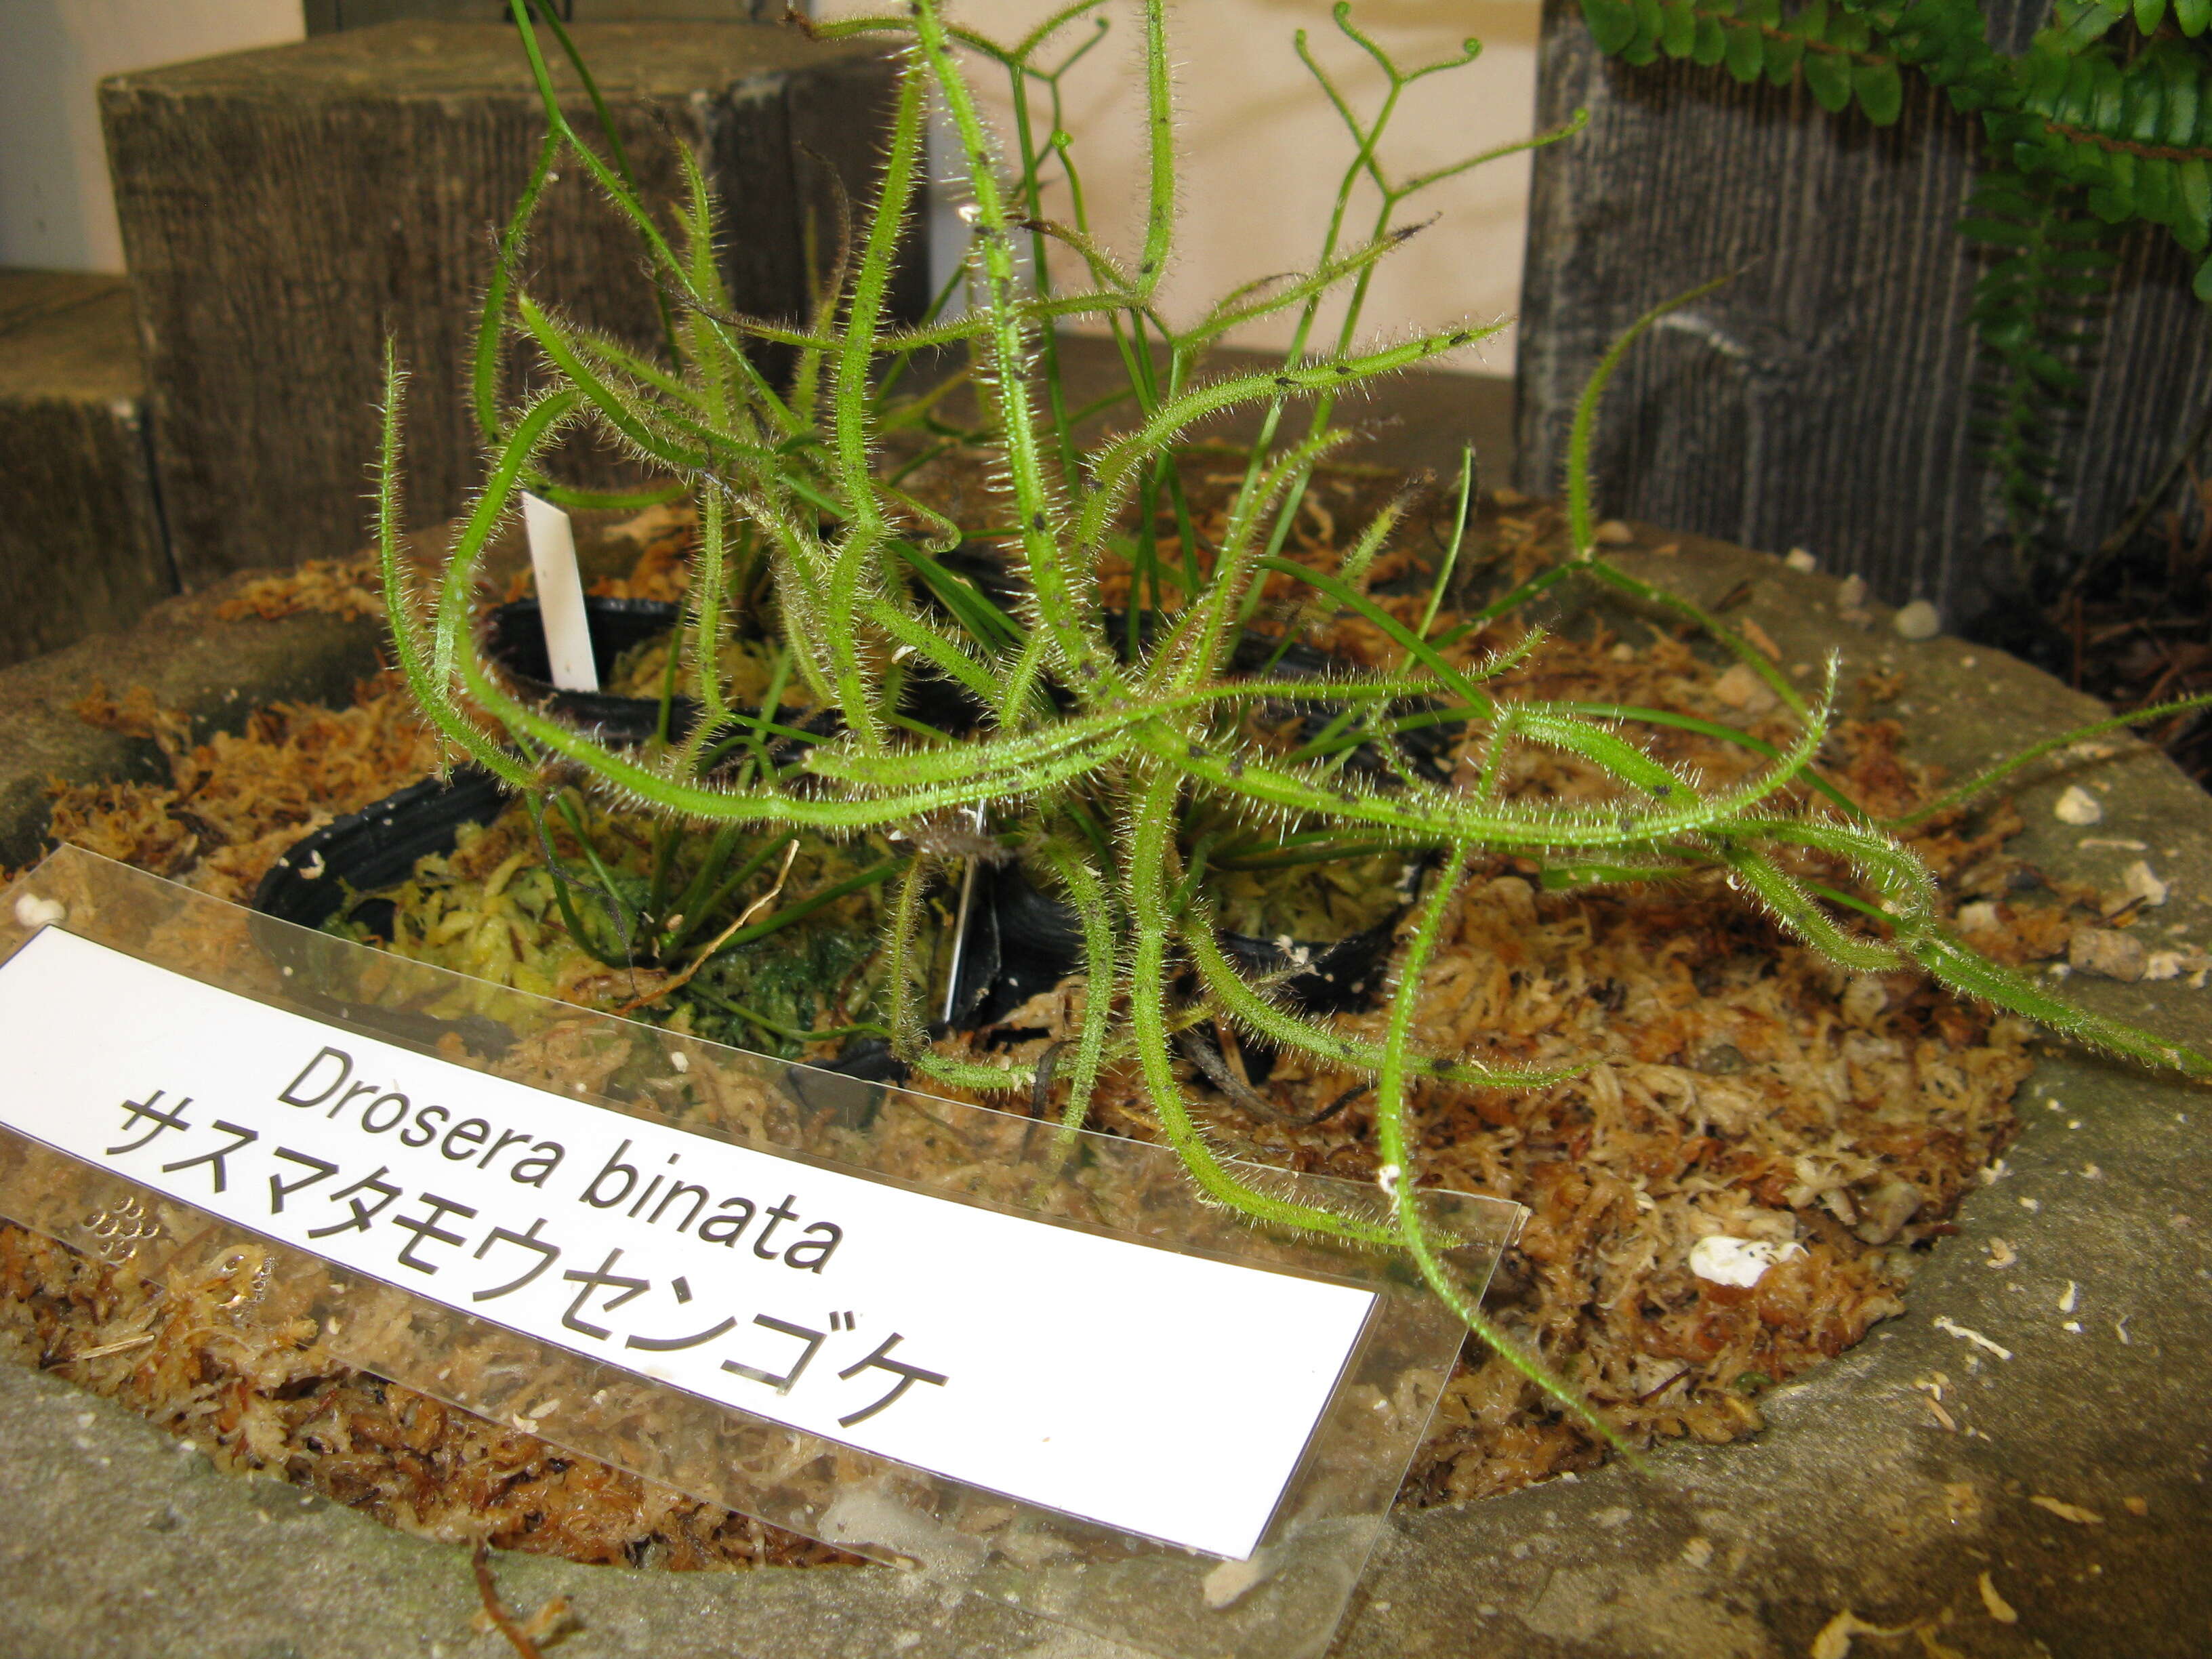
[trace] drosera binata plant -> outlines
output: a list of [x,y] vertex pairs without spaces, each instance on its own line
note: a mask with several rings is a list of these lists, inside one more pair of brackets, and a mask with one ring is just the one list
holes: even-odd
[[[605,153],[566,122],[526,0],[511,0],[550,125],[536,175],[503,240],[476,362],[488,478],[430,594],[400,554],[401,373],[390,365],[377,502],[395,655],[415,697],[458,752],[578,827],[578,789],[651,817],[662,836],[644,896],[580,875],[609,957],[695,967],[732,935],[707,936],[700,901],[803,836],[897,836],[886,934],[892,1046],[922,1074],[972,1091],[1060,1098],[1060,1122],[1079,1128],[1108,1066],[1133,1067],[1163,1136],[1208,1197],[1257,1224],[1333,1235],[1402,1253],[1473,1328],[1565,1408],[1619,1445],[1576,1395],[1496,1331],[1454,1279],[1421,1207],[1409,1102],[1419,1089],[1533,1085],[1571,1075],[1424,1051],[1413,1028],[1420,979],[1473,864],[1501,853],[1539,861],[1551,886],[1645,881],[1714,870],[1831,961],[1866,972],[1917,963],[1952,986],[2146,1063],[2212,1075],[2212,1060],[2059,1002],[1947,933],[1926,867],[1817,769],[1838,671],[1813,699],[1718,623],[1595,556],[1587,464],[1604,381],[1656,311],[1614,347],[1583,398],[1569,471],[1571,560],[1466,617],[1443,605],[1473,495],[1472,461],[1461,472],[1454,538],[1414,625],[1368,591],[1405,503],[1388,506],[1326,569],[1283,550],[1308,478],[1351,434],[1331,418],[1342,394],[1381,377],[1452,356],[1497,331],[1474,325],[1371,343],[1360,315],[1370,272],[1418,228],[1394,222],[1399,206],[1462,167],[1401,178],[1386,170],[1384,139],[1404,88],[1476,55],[1404,70],[1338,6],[1336,27],[1384,72],[1382,102],[1364,116],[1298,42],[1355,144],[1314,267],[1244,286],[1179,329],[1156,302],[1177,235],[1176,113],[1164,0],[1130,0],[1144,76],[1148,187],[1143,246],[1127,263],[1092,235],[1073,143],[1058,127],[1059,76],[1098,40],[1109,0],[1075,0],[1011,46],[959,27],[941,0],[817,29],[892,42],[900,68],[882,168],[802,323],[738,315],[718,272],[713,204],[692,157],[671,229],[641,200],[610,132]],[[696,723],[629,747],[571,728],[515,693],[477,647],[474,632],[484,549],[556,434],[581,425],[621,443],[696,504],[701,540],[675,654],[699,690]],[[1090,996],[1065,1064],[1003,1069],[939,1052],[924,1025],[930,884],[949,861],[981,848],[1061,895],[1079,922]],[[1517,655],[1477,655],[1483,628],[1564,581],[1590,581],[1697,621],[1765,678],[1796,721],[1784,746],[1666,711],[1500,696],[1492,684]],[[1208,866],[1365,856],[1381,848],[1425,871],[1378,1043],[1354,1040],[1241,971],[1218,939]],[[1342,1214],[1283,1196],[1218,1150],[1177,1076],[1178,1041],[1213,1019],[1372,1080],[1382,1206]],[[539,183],[571,162],[586,170],[636,231],[664,295],[666,352],[649,359],[576,325],[514,276]],[[920,202],[926,112],[934,100],[957,133],[970,222],[964,314],[896,324],[886,301]],[[1198,535],[1175,461],[1194,425],[1239,405],[1263,410],[1263,433],[1212,542]],[[1271,580],[1379,632],[1395,659],[1315,680],[1279,665],[1293,633],[1263,599]],[[1123,430],[1085,444],[1056,368],[1054,326],[1083,318],[1110,331],[1127,371]],[[956,526],[903,486],[917,462],[957,442],[986,450],[999,525]],[[1502,787],[1510,754],[1529,745],[1577,757],[1609,786],[1595,805],[1521,800]],[[1744,775],[1712,787],[1661,757],[1638,728],[1686,726],[1752,753]],[[1240,325],[1288,312],[1298,343],[1274,368],[1209,376],[1207,349]],[[921,352],[964,349],[981,414],[973,430],[947,423],[942,387],[900,392]],[[1479,733],[1473,781],[1441,781],[1408,753],[1408,733],[1439,725]],[[741,624],[767,634],[776,665],[757,706],[724,679],[724,644]],[[496,382],[510,345],[537,356],[544,388],[502,404]],[[984,121],[971,76],[1004,74],[1013,111],[1010,143]],[[1002,586],[950,556],[966,534],[1000,549]],[[932,681],[967,705],[968,720],[929,722],[913,694]],[[784,718],[784,687],[801,685],[836,725]],[[1334,342],[1309,351],[1326,301],[1348,301]],[[1364,240],[1346,231],[1362,191],[1382,205]],[[712,838],[689,877],[678,869],[683,835]],[[1082,280],[1058,287],[1047,253],[1066,247]],[[1125,571],[1130,600],[1117,616],[1101,586]],[[547,14],[544,26],[591,85],[564,30]],[[1285,738],[1281,709],[1321,713]],[[1067,204],[1063,219],[1043,216],[1048,183]],[[1255,636],[1265,665],[1237,665]]]

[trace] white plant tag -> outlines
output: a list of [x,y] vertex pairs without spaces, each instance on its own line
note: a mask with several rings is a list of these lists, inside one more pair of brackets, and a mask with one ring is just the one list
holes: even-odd
[[1373,1291],[1048,1224],[698,1135],[524,1085],[258,1002],[47,925],[0,968],[0,1051],[9,1057],[0,1123],[62,1152],[267,1237],[544,1343],[795,1428],[1023,1501],[1212,1555],[1243,1559],[1255,1552],[1379,1302]]
[[599,690],[570,520],[561,509],[528,492],[523,492],[524,515],[552,683],[559,690],[592,692]]

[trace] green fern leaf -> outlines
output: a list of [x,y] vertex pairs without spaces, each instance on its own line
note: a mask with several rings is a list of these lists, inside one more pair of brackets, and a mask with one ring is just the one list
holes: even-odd
[[2138,30],[2147,37],[2154,33],[2163,17],[2166,9],[2166,0],[2135,0],[2134,15]]
[[2176,21],[2184,35],[2193,38],[2202,34],[2212,22],[2212,0],[2173,0],[2173,10]]
[[2179,148],[2197,141],[2199,118],[2203,108],[2203,67],[2196,55],[2184,48],[2164,49],[2172,43],[2163,43],[2145,55],[2145,70],[2154,64],[2163,80],[2164,130],[2152,137]]
[[2175,164],[2170,160],[2154,156],[2138,158],[2135,169],[2134,204],[2140,216],[2158,224],[2172,226],[2176,217]]
[[1633,66],[1641,66],[1653,62],[1658,53],[1657,39],[1662,21],[1659,0],[1633,0],[1638,25],[1635,34],[1621,54],[1623,61]]
[[2124,81],[2118,65],[2109,57],[2100,56],[2090,60],[2095,93],[2088,125],[2100,133],[2112,135],[2122,131],[2125,98]]
[[1698,21],[1695,12],[1686,0],[1666,0],[1661,6],[1662,23],[1658,43],[1668,56],[1678,58],[1688,57],[1694,48],[1698,30]]
[[1766,76],[1771,83],[1778,87],[1788,86],[1795,79],[1803,55],[1804,45],[1802,39],[1793,33],[1784,33],[1765,37],[1764,40],[1764,57]]
[[2079,127],[2088,125],[2096,88],[2095,60],[2086,58],[2074,58],[2067,67],[2063,86],[2055,100],[2052,115],[2065,125]]
[[2134,72],[2124,77],[2124,117],[2120,128],[2121,133],[2142,143],[2154,144],[2159,137],[2164,103],[2163,77],[2156,73]]
[[2125,152],[2089,152],[2083,159],[2096,155],[2100,160],[2103,179],[2090,187],[2087,201],[2091,211],[2108,224],[2118,224],[2138,216],[2136,185],[2136,157]]
[[2045,118],[2055,117],[2064,94],[2075,61],[2039,43],[2024,57],[2019,76],[2020,98],[2023,108]]
[[1709,13],[1698,17],[1692,57],[1694,62],[1704,67],[1712,67],[1722,63],[1729,52],[1727,36],[1720,20]]
[[2212,164],[2201,158],[2192,158],[2177,164],[2175,187],[2176,211],[2172,223],[2178,239],[2191,252],[2202,252],[2212,240]]
[[1593,39],[1601,52],[1607,56],[1618,55],[1633,41],[1638,30],[1636,7],[1627,0],[1583,0],[1583,14]]
[[2096,42],[2129,15],[2126,0],[2058,0],[2052,11],[2058,27],[2053,32],[2055,43],[2063,52],[2076,53]]
[[1732,24],[1726,29],[1725,63],[1729,74],[1739,84],[1750,84],[1759,78],[1765,65],[1764,38],[1759,28]]
[[1852,61],[1844,55],[1831,52],[1808,52],[1803,65],[1805,82],[1814,100],[1829,113],[1839,113],[1852,101]]
[[1852,73],[1852,84],[1861,106],[1870,121],[1880,127],[1893,125],[1900,118],[1903,94],[1901,77],[1895,63],[1884,59],[1858,62]]

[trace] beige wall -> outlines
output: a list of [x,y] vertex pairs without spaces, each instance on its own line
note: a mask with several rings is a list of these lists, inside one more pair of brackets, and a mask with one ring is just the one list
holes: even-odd
[[[1170,10],[1180,83],[1187,186],[1177,264],[1165,289],[1170,314],[1187,320],[1215,295],[1261,275],[1310,267],[1352,142],[1296,57],[1291,36],[1305,27],[1317,55],[1364,111],[1373,108],[1382,76],[1332,25],[1330,0],[1177,0]],[[1392,175],[1418,172],[1524,135],[1533,117],[1536,0],[1357,0],[1352,20],[1407,66],[1449,55],[1470,34],[1486,44],[1475,64],[1419,82],[1407,93],[1387,155]],[[1370,334],[1510,316],[1518,301],[1528,161],[1515,155],[1442,185],[1401,210],[1403,218],[1444,216],[1391,258],[1378,275],[1365,314]],[[1118,247],[1129,249],[1141,210],[1142,167],[1135,114],[1133,7],[1115,0],[1113,33],[1070,77],[1069,128],[1079,141],[1090,204]],[[1018,37],[1054,9],[1048,0],[957,0],[953,15],[1000,40]],[[1291,324],[1279,317],[1252,329],[1243,343],[1274,346],[1285,342]],[[1510,373],[1510,331],[1469,366]],[[878,9],[866,0],[822,0],[824,18]],[[1363,196],[1352,216],[1364,232],[1373,225],[1374,201]]]
[[[1305,27],[1318,54],[1365,111],[1380,94],[1382,76],[1331,25],[1329,0],[1175,0],[1170,15],[1179,70],[1186,183],[1178,259],[1164,293],[1170,314],[1187,320],[1221,292],[1261,275],[1309,267],[1351,142],[1297,62],[1291,36]],[[0,264],[111,270],[122,268],[92,88],[104,75],[300,37],[301,0],[0,0]],[[1357,0],[1354,20],[1406,64],[1448,55],[1469,34],[1486,42],[1475,64],[1419,83],[1407,94],[1389,153],[1395,174],[1428,167],[1525,134],[1532,106],[1537,0]],[[1528,163],[1518,155],[1462,177],[1407,205],[1404,216],[1444,216],[1385,264],[1366,311],[1371,334],[1510,316],[1517,302]],[[1113,33],[1071,76],[1067,122],[1079,140],[1093,215],[1116,246],[1130,247],[1143,203],[1129,0],[1110,0]],[[954,0],[954,15],[1000,38],[1018,37],[1053,9],[1054,0]],[[1245,343],[1281,345],[1290,324],[1280,317],[1249,331]],[[1510,372],[1510,332],[1487,349],[1480,367]],[[878,9],[878,0],[822,0],[823,16]],[[1363,233],[1372,222],[1372,200],[1363,197],[1352,216]]]
[[0,0],[0,266],[120,272],[123,264],[94,96],[95,83],[105,76],[300,38],[304,33],[301,0]]

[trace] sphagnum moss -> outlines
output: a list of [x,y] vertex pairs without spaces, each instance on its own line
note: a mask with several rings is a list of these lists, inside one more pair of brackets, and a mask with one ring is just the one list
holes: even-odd
[[[729,859],[749,836],[896,834],[912,848],[887,908],[894,1046],[921,1073],[972,1090],[1031,1092],[1033,1075],[940,1056],[923,1035],[924,890],[969,817],[1079,916],[1091,995],[1072,1057],[1054,1071],[1065,1125],[1083,1124],[1103,1066],[1133,1062],[1162,1133],[1207,1195],[1255,1222],[1338,1235],[1403,1252],[1472,1328],[1596,1432],[1616,1438],[1571,1391],[1504,1340],[1455,1284],[1424,1219],[1407,1115],[1409,1081],[1495,1086],[1559,1077],[1422,1052],[1412,1030],[1419,978],[1471,861],[1503,852],[1540,863],[1550,883],[1632,882],[1714,869],[1810,947],[1860,973],[1917,964],[1952,986],[2142,1062],[2208,1076],[2212,1060],[2062,1003],[1946,933],[1923,864],[1818,770],[1837,667],[1812,701],[1748,644],[1595,556],[1587,454],[1602,384],[1655,311],[1611,352],[1582,401],[1570,461],[1571,561],[1442,633],[1435,602],[1416,630],[1368,596],[1367,576],[1398,520],[1390,507],[1326,571],[1283,554],[1314,467],[1351,435],[1330,422],[1338,398],[1377,378],[1454,356],[1498,331],[1475,325],[1363,344],[1362,308],[1372,269],[1419,227],[1391,222],[1402,202],[1487,156],[1413,176],[1389,173],[1381,143],[1407,85],[1472,62],[1479,48],[1405,70],[1337,7],[1336,27],[1383,72],[1384,98],[1364,117],[1297,41],[1355,143],[1313,269],[1247,285],[1178,330],[1157,302],[1178,231],[1176,115],[1164,0],[1137,0],[1149,179],[1143,246],[1129,265],[1091,234],[1073,143],[1057,126],[1040,137],[1032,105],[1096,40],[1108,0],[1075,0],[1010,46],[959,27],[939,0],[817,31],[888,40],[901,57],[897,95],[874,199],[861,205],[803,325],[736,315],[719,276],[713,204],[692,157],[672,239],[639,197],[611,130],[604,155],[566,122],[528,5],[510,0],[550,125],[535,173],[503,237],[479,332],[475,402],[489,444],[486,481],[432,597],[416,592],[400,550],[400,370],[389,364],[377,505],[395,657],[417,702],[455,750],[505,779],[541,817],[581,786],[674,825],[714,826]],[[571,426],[595,428],[696,502],[702,543],[678,647],[705,713],[690,732],[626,750],[569,728],[515,696],[474,646],[473,623],[485,544],[525,487],[562,495],[538,470],[547,445]],[[1764,678],[1797,723],[1784,747],[1724,733],[1764,756],[1747,776],[1711,788],[1639,741],[1637,722],[1682,723],[1662,712],[1492,695],[1499,660],[1471,666],[1446,653],[1482,623],[1563,580],[1586,580],[1692,617]],[[1352,1042],[1243,979],[1218,948],[1188,826],[1226,819],[1321,850],[1395,848],[1431,860],[1378,1044]],[[1189,1109],[1173,1061],[1177,1035],[1208,1018],[1373,1078],[1381,1211],[1343,1215],[1277,1197],[1224,1162]],[[587,172],[638,234],[663,295],[665,352],[652,360],[570,321],[514,281],[537,194],[558,166]],[[921,192],[925,112],[933,100],[950,119],[972,235],[963,315],[895,325],[886,307]],[[1230,667],[1273,577],[1379,629],[1402,653],[1395,668],[1305,681]],[[1194,424],[1240,405],[1265,410],[1262,432],[1216,546],[1194,534],[1174,459]],[[1082,319],[1109,328],[1129,369],[1124,430],[1085,447],[1058,376],[1052,328]],[[723,682],[724,644],[748,593],[764,585],[779,684],[799,684],[842,722],[832,736],[776,725],[775,697],[750,708]],[[918,433],[923,458],[957,441],[988,449],[1001,524],[957,526],[901,488],[886,446]],[[1599,805],[1506,799],[1498,785],[1510,751],[1524,744],[1578,757],[1612,781]],[[1466,721],[1486,734],[1486,761],[1466,787],[1425,778],[1394,739],[1413,723]],[[945,427],[933,396],[895,392],[917,352],[964,348],[983,414],[978,431]],[[1200,372],[1210,345],[1237,326],[1289,313],[1297,343],[1275,369],[1211,378]],[[902,698],[921,673],[961,687],[979,711],[980,730],[956,735],[913,719]],[[1006,607],[945,560],[966,531],[997,541],[1018,602]],[[1291,748],[1259,734],[1266,705],[1325,700],[1336,712],[1323,738]],[[1013,155],[980,112],[963,53],[1010,80]],[[496,386],[510,343],[536,354],[543,390],[503,405]],[[1129,605],[1116,620],[1099,594],[1109,566],[1129,570]],[[1853,891],[1799,873],[1811,854],[1850,872]],[[1311,349],[1325,301],[1347,299],[1334,343]],[[624,913],[623,941],[659,937],[650,905]],[[1068,248],[1085,280],[1058,289],[1045,255]],[[1381,204],[1364,240],[1346,229],[1363,189]],[[1091,30],[1050,70],[1037,60],[1080,25]],[[1045,217],[1041,186],[1056,175],[1069,209]],[[755,357],[766,346],[791,368],[773,382]],[[1357,748],[1382,763],[1357,774],[1341,763]],[[542,21],[590,85],[564,30]]]

